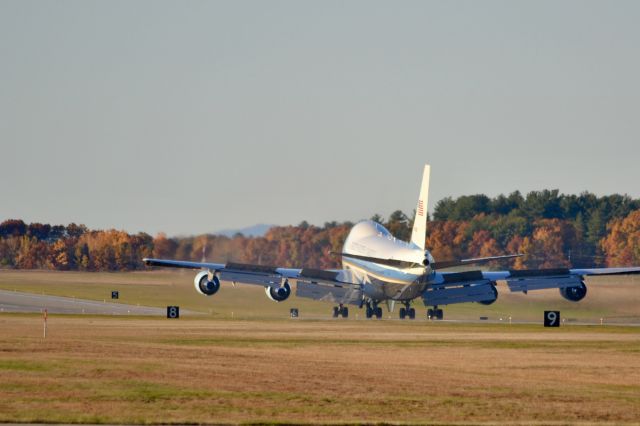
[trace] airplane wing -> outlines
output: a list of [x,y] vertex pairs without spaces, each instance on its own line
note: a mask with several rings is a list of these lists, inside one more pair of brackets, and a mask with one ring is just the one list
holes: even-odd
[[[600,276],[613,275],[627,275],[640,274],[640,267],[624,267],[622,268],[596,268],[586,269],[582,268],[572,269],[566,269],[562,268],[554,269],[511,270],[507,271],[491,271],[483,272],[483,277],[492,280],[506,280],[508,284],[512,282],[520,281],[525,282],[530,282],[548,279],[557,283],[558,278],[579,277],[598,275]],[[559,286],[543,287],[544,288],[551,288]]]
[[527,293],[529,291],[556,288],[560,289],[562,296],[572,301],[579,301],[586,295],[585,276],[627,275],[640,274],[640,267],[620,268],[566,269],[567,268],[496,271],[471,271],[446,273],[436,272],[434,281],[423,293],[424,304],[432,306],[471,302],[491,303],[497,299],[496,281],[505,281],[510,291]]
[[326,270],[307,268],[285,268],[229,262],[225,263],[213,263],[145,258],[144,263],[148,266],[153,266],[208,270],[216,274],[220,280],[252,285],[257,285],[265,287],[280,287],[286,280],[291,279],[297,281],[296,296],[335,303],[352,304],[359,304],[362,300],[362,286],[352,272],[347,270]]

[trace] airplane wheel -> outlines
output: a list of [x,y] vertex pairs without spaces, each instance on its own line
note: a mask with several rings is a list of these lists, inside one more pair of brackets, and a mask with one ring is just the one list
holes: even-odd
[[366,318],[371,319],[373,315],[373,311],[370,306],[366,306]]
[[414,308],[410,308],[407,310],[407,314],[409,318],[410,319],[415,319],[415,310]]
[[434,310],[430,308],[428,309],[427,310],[427,318],[430,319],[434,319]]
[[341,313],[343,318],[348,318],[349,312],[347,307],[343,307]]
[[443,310],[441,309],[436,309],[435,311],[435,315],[436,319],[441,320],[443,320]]
[[400,308],[399,313],[399,318],[401,319],[405,319],[407,313],[405,308],[403,307],[404,308]]
[[333,318],[338,318],[339,314],[339,308],[337,307],[333,307]]
[[382,317],[382,309],[381,307],[377,307],[375,310],[375,316],[379,319],[383,318]]

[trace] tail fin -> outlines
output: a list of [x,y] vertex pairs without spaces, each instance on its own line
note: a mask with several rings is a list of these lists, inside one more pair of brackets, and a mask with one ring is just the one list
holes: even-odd
[[430,165],[425,165],[423,175],[419,198],[417,205],[412,233],[411,242],[424,250],[425,246],[427,219],[428,195],[429,189],[430,169]]

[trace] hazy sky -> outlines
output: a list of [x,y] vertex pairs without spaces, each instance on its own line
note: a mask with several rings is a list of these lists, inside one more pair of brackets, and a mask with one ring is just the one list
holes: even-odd
[[261,223],[289,224],[355,220],[400,209],[409,212],[415,207],[423,163],[432,164],[430,208],[444,196],[557,188],[564,192],[624,193],[640,198],[640,1],[338,1],[173,2],[149,1],[0,1],[0,220],[11,218],[52,223],[84,223],[90,227],[187,235]]

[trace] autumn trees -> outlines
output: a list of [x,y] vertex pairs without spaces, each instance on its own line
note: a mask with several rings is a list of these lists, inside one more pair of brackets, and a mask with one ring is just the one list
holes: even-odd
[[[518,192],[490,198],[482,194],[444,199],[438,202],[428,225],[426,243],[436,260],[492,256],[519,252],[525,255],[505,263],[488,265],[492,267],[539,268],[601,266],[621,266],[640,263],[640,201],[616,194],[602,197],[587,193],[576,195],[564,195],[555,190],[534,191],[524,196]],[[170,238],[161,233],[154,238],[145,233],[131,234],[115,230],[89,230],[83,225],[70,224],[66,226],[35,223],[27,224],[21,220],[10,219],[0,223],[0,268],[100,271],[134,270],[143,268],[142,257],[150,257],[249,263],[288,267],[339,268],[340,257],[330,253],[339,253],[353,222],[331,222],[316,226],[303,222],[296,226],[273,227],[262,237],[249,238],[240,234],[230,237],[216,235]],[[385,219],[376,214],[372,219],[381,222],[400,240],[410,239],[413,216],[398,210]]]
[[[605,241],[609,239],[613,224],[618,222],[640,209],[640,200],[617,194],[600,197],[587,192],[577,195],[560,194],[558,190],[531,191],[525,197],[518,191],[505,195],[489,198],[483,195],[462,196],[457,199],[446,198],[437,203],[434,213],[434,219],[445,222],[456,221],[466,223],[470,228],[464,241],[472,240],[472,235],[478,230],[486,230],[489,237],[495,239],[497,248],[503,253],[522,252],[525,256],[514,261],[514,267],[521,267],[600,266],[618,264],[627,258],[613,257],[613,252],[605,247]],[[466,254],[473,257],[480,255],[477,244],[471,245]]]
[[54,226],[35,223],[27,225],[19,220],[9,220],[0,223],[0,267],[8,267],[22,269],[40,269],[102,271],[110,271],[140,269],[143,265],[141,261],[142,257],[151,255],[153,248],[153,239],[148,235],[143,233],[131,235],[123,231],[90,231],[83,225],[71,224],[67,226],[58,225]]
[[601,243],[602,249],[606,255],[606,262],[608,266],[639,264],[640,260],[640,209],[632,212],[624,218],[615,219],[607,225],[608,233]]

